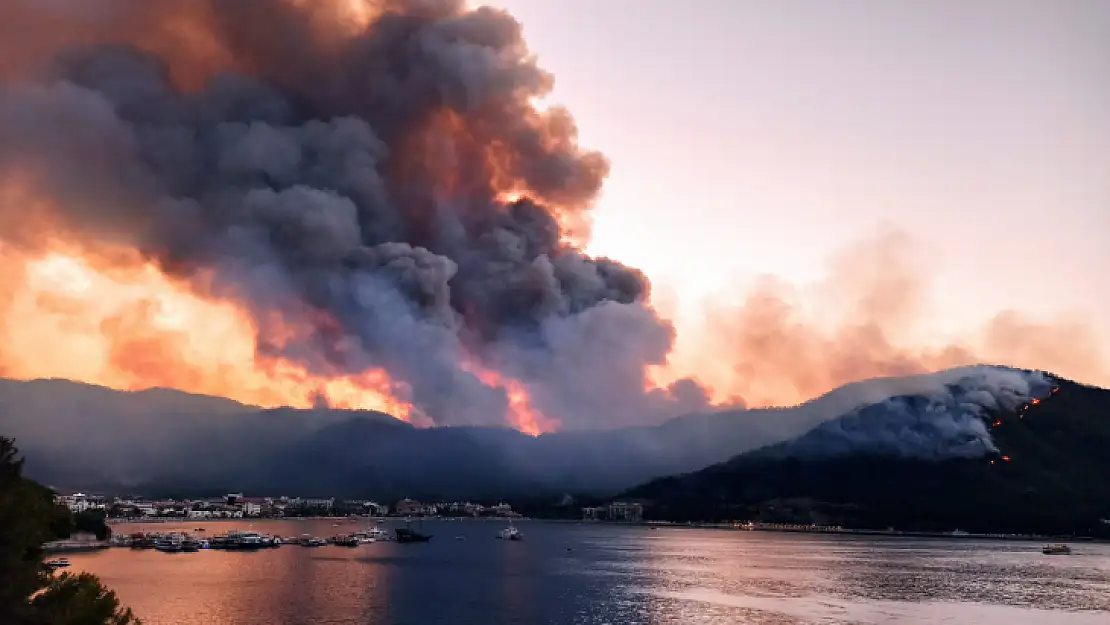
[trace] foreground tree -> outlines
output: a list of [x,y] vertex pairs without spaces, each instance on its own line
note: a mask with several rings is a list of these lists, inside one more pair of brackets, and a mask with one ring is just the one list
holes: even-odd
[[121,609],[116,595],[104,587],[94,575],[86,574],[53,576],[42,565],[42,543],[67,534],[74,524],[69,511],[56,505],[51,491],[22,475],[23,463],[12,440],[0,436],[0,623],[7,625],[138,625],[138,621],[128,609]]
[[129,609],[121,608],[117,596],[102,585],[97,577],[88,573],[81,573],[74,575],[65,573],[52,580],[45,590],[34,597],[31,602],[32,611],[36,622],[53,625],[131,625],[139,622]]

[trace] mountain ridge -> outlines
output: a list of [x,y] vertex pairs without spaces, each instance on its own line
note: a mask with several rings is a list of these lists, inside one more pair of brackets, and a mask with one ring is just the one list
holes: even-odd
[[[526,493],[585,492],[610,495],[657,477],[693,471],[753,449],[795,438],[848,410],[879,401],[899,392],[928,392],[978,369],[969,367],[921,376],[883,378],[846,385],[796,407],[728,410],[681,416],[661,424],[606,430],[572,430],[531,437],[507,428],[464,426],[418,429],[379,412],[320,409],[260,409],[204,395],[194,403],[191,395],[172,390],[129,392],[55,381],[48,386],[51,397],[45,403],[35,395],[36,382],[0,381],[0,431],[16,437],[28,458],[28,470],[43,481],[69,487],[167,492],[237,490],[275,494],[334,494],[340,496],[403,497],[417,494],[451,497],[498,497]],[[109,396],[106,407],[88,399],[87,392]],[[52,406],[58,414],[42,413],[42,405]]]

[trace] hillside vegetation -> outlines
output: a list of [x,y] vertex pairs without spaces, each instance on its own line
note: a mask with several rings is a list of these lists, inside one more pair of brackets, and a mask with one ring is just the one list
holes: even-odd
[[1050,395],[1010,411],[996,410],[984,415],[998,452],[975,458],[921,459],[883,453],[862,453],[824,457],[803,457],[753,452],[694,473],[656,480],[627,492],[626,496],[650,500],[649,517],[679,521],[758,520],[776,522],[831,524],[859,528],[947,531],[959,528],[967,531],[1099,535],[1110,535],[1110,525],[1099,519],[1110,519],[1110,391],[1055,378],[1055,389]]

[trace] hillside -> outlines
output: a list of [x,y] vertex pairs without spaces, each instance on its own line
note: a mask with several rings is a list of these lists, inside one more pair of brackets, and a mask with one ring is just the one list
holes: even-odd
[[[691,474],[655,480],[630,491],[626,495],[651,500],[651,517],[675,520],[706,520],[747,519],[780,522],[831,524],[860,528],[896,528],[908,530],[1063,533],[1110,535],[1110,526],[1099,521],[1110,515],[1110,391],[1051,378],[1055,388],[1041,389],[1032,401],[984,410],[977,422],[989,431],[995,449],[960,448],[963,453],[913,454],[891,447],[869,445],[853,448],[822,443],[831,438],[844,442],[844,437],[832,433],[857,430],[862,420],[875,417],[876,407],[868,407],[826,423],[798,439],[751,452]],[[881,412],[888,419],[891,402],[910,412],[922,408],[918,395],[890,399]]]
[[28,474],[41,481],[65,489],[126,492],[211,494],[223,490],[311,495],[398,497],[408,496],[497,497],[518,493],[591,491],[611,494],[652,477],[700,468],[745,450],[792,437],[829,418],[853,401],[864,401],[870,394],[851,390],[787,411],[730,410],[686,416],[662,425],[611,430],[569,431],[534,438],[506,428],[474,427],[415,428],[381,413],[339,410],[262,409],[221,399],[162,389],[129,393],[62,380],[0,381],[0,433],[14,437],[26,454]]
[[723,411],[683,416],[659,425],[605,430],[574,430],[532,437],[504,428],[474,427],[416,428],[379,413],[336,410],[261,409],[220,399],[163,390],[130,393],[58,380],[24,382],[0,381],[0,433],[15,437],[26,455],[29,475],[60,488],[158,494],[209,494],[222,491],[313,496],[488,498],[570,493],[611,495],[656,477],[692,471],[729,459],[736,454],[793,439],[841,415],[902,395],[948,395],[952,381],[971,380],[970,392],[983,389],[978,368],[963,368],[931,375],[872,380],[848,385],[804,404],[789,408]]

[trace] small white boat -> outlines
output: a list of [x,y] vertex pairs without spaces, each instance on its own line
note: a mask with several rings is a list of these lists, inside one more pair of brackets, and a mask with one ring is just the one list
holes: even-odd
[[517,528],[513,525],[511,519],[508,526],[500,531],[497,538],[514,541],[520,541],[523,537]]
[[1071,555],[1071,548],[1064,544],[1057,544],[1055,545],[1045,545],[1042,549],[1042,553],[1046,555]]
[[44,562],[45,566],[51,569],[70,567],[70,561],[66,558],[59,558],[57,559],[51,560]]

